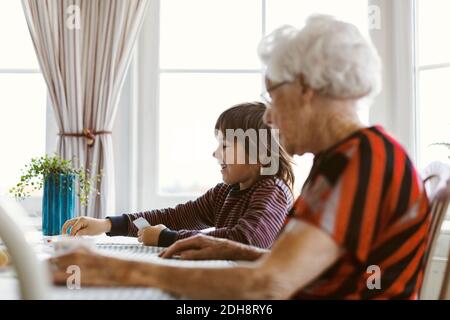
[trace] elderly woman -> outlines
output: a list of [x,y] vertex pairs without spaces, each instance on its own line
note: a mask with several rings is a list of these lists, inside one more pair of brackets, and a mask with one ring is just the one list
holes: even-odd
[[279,129],[284,147],[292,154],[314,153],[315,157],[313,168],[294,207],[294,212],[270,252],[222,239],[214,239],[204,236],[183,240],[166,250],[162,256],[167,257],[177,254],[189,259],[214,258],[246,260],[251,262],[224,269],[191,269],[119,260],[81,252],[54,259],[53,263],[60,268],[54,274],[56,282],[64,283],[67,276],[64,268],[75,263],[82,267],[82,282],[86,285],[131,285],[157,287],[179,295],[195,298],[241,298],[245,299],[286,298],[388,299],[415,298],[421,284],[426,236],[429,222],[428,201],[416,170],[402,147],[380,127],[364,127],[357,115],[357,103],[364,98],[370,98],[378,93],[380,85],[380,62],[375,50],[353,25],[325,16],[313,16],[302,30],[297,30],[291,27],[283,27],[265,38],[260,45],[260,55],[267,68],[266,73],[267,92],[271,100],[265,116],[266,122]]

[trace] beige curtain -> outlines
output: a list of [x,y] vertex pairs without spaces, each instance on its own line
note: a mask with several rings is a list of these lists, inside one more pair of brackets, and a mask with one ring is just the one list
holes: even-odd
[[91,177],[102,173],[102,180],[98,182],[91,178],[92,185],[96,185],[100,194],[92,194],[87,207],[79,207],[80,215],[99,217],[115,213],[115,195],[112,129],[118,106],[119,97],[127,69],[131,59],[132,51],[140,30],[149,1],[145,0],[22,0],[24,11],[43,75],[46,81],[60,133],[58,137],[58,154],[66,159],[72,159],[90,170]]

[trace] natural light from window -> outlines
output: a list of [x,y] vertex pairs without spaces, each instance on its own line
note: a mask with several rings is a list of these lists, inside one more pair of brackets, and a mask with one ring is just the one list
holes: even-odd
[[2,151],[2,164],[0,168],[0,196],[6,196],[8,191],[18,180],[20,176],[20,171],[31,158],[45,154],[45,128],[46,90],[45,83],[40,73],[34,50],[25,19],[20,1],[6,0],[8,1],[0,1],[0,43],[8,45],[2,45],[0,52],[0,143]]
[[448,93],[450,74],[450,41],[445,40],[442,36],[443,32],[450,29],[450,20],[448,16],[450,9],[450,0],[416,0],[417,20],[417,61],[417,136],[419,165],[421,169],[431,162],[437,160],[449,163],[450,147],[435,144],[450,143],[450,97]]
[[[160,66],[158,178],[158,191],[162,194],[183,194],[198,195],[221,181],[220,168],[212,155],[216,142],[213,132],[216,119],[221,112],[237,103],[258,100],[263,89],[261,65],[256,52],[257,45],[263,35],[286,23],[302,28],[306,17],[313,13],[331,14],[357,25],[366,35],[368,26],[368,5],[366,1],[358,0],[345,0],[345,6],[342,1],[328,0],[305,1],[293,0],[190,0],[163,0],[160,6]],[[296,158],[298,165],[296,169],[297,190],[303,182],[311,165],[312,156],[307,156],[302,159]]]

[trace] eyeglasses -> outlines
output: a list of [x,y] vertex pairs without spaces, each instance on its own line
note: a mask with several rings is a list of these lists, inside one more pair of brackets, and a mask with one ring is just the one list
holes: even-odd
[[272,100],[270,94],[270,92],[272,92],[282,86],[286,84],[293,83],[289,81],[285,81],[280,83],[279,83],[269,88],[260,95],[264,103],[265,103],[270,106],[271,104],[272,106]]

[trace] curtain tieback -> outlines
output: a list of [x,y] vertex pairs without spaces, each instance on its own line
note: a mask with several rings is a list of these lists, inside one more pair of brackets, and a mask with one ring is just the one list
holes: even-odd
[[59,136],[64,137],[70,137],[85,138],[87,143],[88,147],[92,147],[94,145],[96,136],[99,135],[108,135],[113,133],[110,131],[93,131],[93,132],[89,129],[85,129],[84,128],[83,133],[59,133]]

